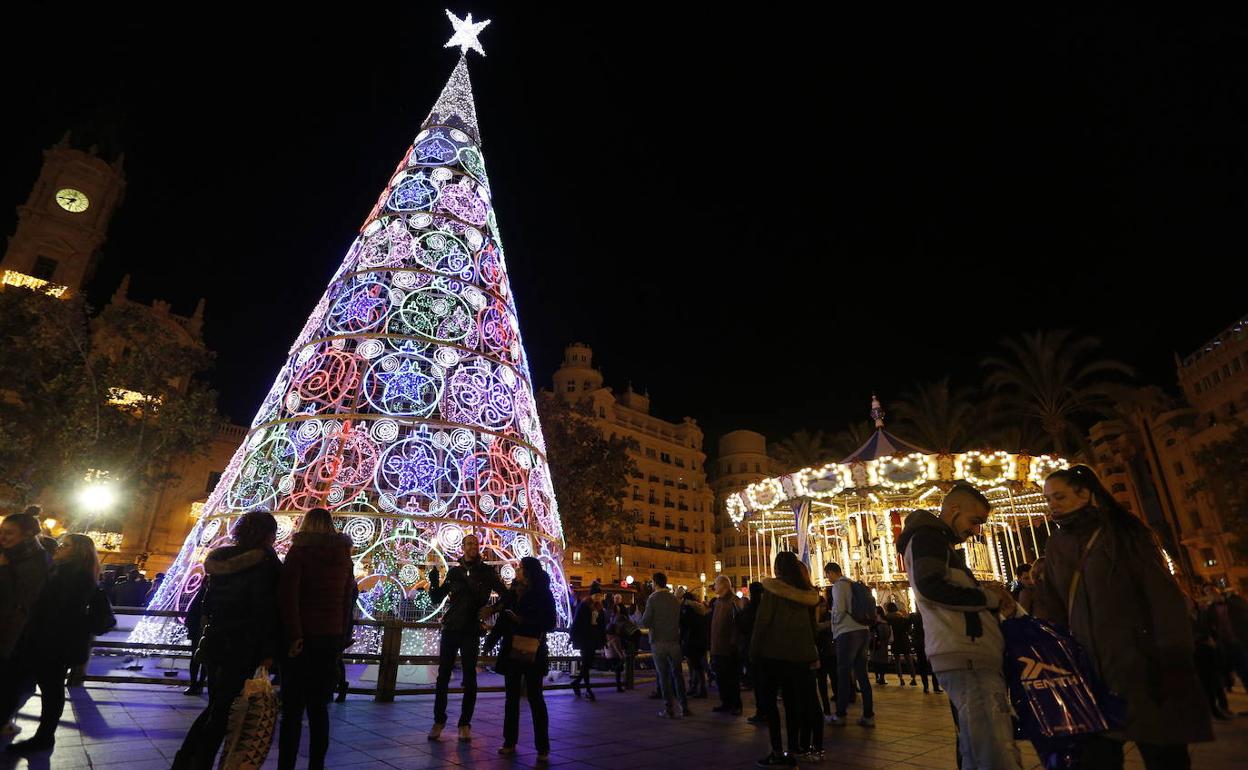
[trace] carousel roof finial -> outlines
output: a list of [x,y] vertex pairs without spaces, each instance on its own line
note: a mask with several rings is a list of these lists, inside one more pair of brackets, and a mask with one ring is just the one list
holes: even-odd
[[873,392],[871,403],[870,415],[874,422],[875,428],[884,428],[884,417],[886,413],[883,409],[880,402]]

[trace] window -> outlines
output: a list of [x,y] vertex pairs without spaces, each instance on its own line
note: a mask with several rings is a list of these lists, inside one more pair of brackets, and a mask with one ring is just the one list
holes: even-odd
[[573,551],[573,563],[579,565],[582,560],[582,553],[579,551]]
[[[601,406],[598,409],[598,418],[606,418],[605,408]],[[614,433],[612,437],[614,440]]]
[[748,464],[743,462],[738,465],[738,473],[744,473],[748,472]]
[[754,466],[754,471],[757,473],[761,473],[761,467],[759,463],[755,463]]
[[569,382],[566,389],[567,392],[575,392],[576,387],[575,382]]
[[1203,527],[1203,521],[1198,510],[1194,509],[1190,513],[1190,517],[1193,529],[1199,529]]
[[37,256],[35,262],[32,272],[35,278],[47,281],[52,280],[54,274],[57,266],[57,261],[48,257],[42,256]]
[[686,542],[685,538],[680,538],[678,539],[679,547],[682,548],[682,549],[686,547]]
[[205,493],[210,495],[223,475],[223,472],[214,471],[209,473],[207,483],[205,489]]
[[660,461],[666,463],[671,464],[672,460],[670,454],[666,452],[660,453]]
[[1201,548],[1201,559],[1205,567],[1215,567],[1218,563],[1215,552],[1210,548]]
[[645,456],[652,459],[656,457],[656,450],[648,446],[645,450]]
[[665,536],[664,539],[664,547],[666,548],[670,548],[671,544],[671,537],[669,536]]
[[674,461],[676,466],[681,468],[685,468],[685,461],[683,457],[677,456]]

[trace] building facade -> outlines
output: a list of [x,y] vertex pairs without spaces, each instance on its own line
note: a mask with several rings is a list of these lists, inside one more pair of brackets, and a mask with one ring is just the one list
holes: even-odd
[[1196,456],[1211,444],[1228,439],[1248,408],[1248,318],[1242,318],[1188,357],[1176,360],[1177,374],[1183,395],[1182,403],[1136,407],[1125,418],[1096,424],[1090,432],[1100,474],[1117,500],[1152,525],[1186,577],[1195,582],[1207,582],[1248,592],[1248,565],[1236,557],[1230,545],[1234,536],[1226,526],[1220,506],[1211,493],[1201,488],[1201,469]]
[[[691,417],[675,424],[650,414],[650,396],[633,391],[631,385],[618,395],[605,385],[602,374],[593,364],[591,347],[577,342],[566,347],[563,363],[553,376],[555,392],[568,401],[589,400],[602,435],[635,440],[636,449],[630,453],[639,470],[627,482],[623,508],[634,524],[631,541],[623,543],[615,560],[593,561],[571,541],[564,552],[564,570],[572,586],[587,586],[595,580],[611,584],[632,575],[638,581],[647,580],[654,571],[665,571],[671,584],[697,588],[714,578],[714,494],[708,485],[704,468],[703,433]],[[576,511],[563,510],[563,517],[576,516]]]
[[716,551],[719,555],[720,566],[719,573],[728,576],[739,589],[760,577],[752,573],[749,547],[745,535],[738,532],[730,520],[724,503],[728,496],[743,489],[750,484],[783,472],[779,464],[766,454],[766,439],[764,435],[750,430],[736,430],[723,435],[718,441],[718,452],[713,464],[713,477],[711,485],[715,493],[715,519]]
[[[40,289],[62,298],[82,292],[91,281],[112,218],[123,199],[126,186],[123,155],[110,160],[101,157],[93,146],[83,150],[72,145],[68,133],[59,143],[44,151],[41,171],[26,202],[18,207],[18,222],[0,261],[0,284]],[[82,529],[107,525],[107,531],[122,535],[118,547],[100,552],[104,563],[141,564],[150,573],[163,570],[176,555],[193,522],[194,504],[204,501],[246,432],[245,427],[223,424],[203,451],[179,457],[168,464],[170,480],[148,494],[122,495],[116,509],[86,520],[74,498],[61,499],[50,494],[40,501],[49,517],[78,522]],[[188,346],[203,347],[202,333],[205,306],[202,299],[189,315],[175,313],[170,303],[155,299],[149,306],[130,297],[128,275],[110,298],[110,305],[123,304],[142,308],[150,322],[151,334],[171,337]],[[93,352],[108,356],[125,354],[120,341],[109,336],[107,329],[93,321]]]
[[99,157],[94,147],[85,151],[72,147],[68,133],[58,144],[44,151],[44,162],[40,173],[25,204],[18,207],[18,221],[0,264],[0,280],[7,284],[38,288],[50,283],[48,290],[54,293],[77,291],[90,280],[111,219],[124,196],[123,155],[111,161]]

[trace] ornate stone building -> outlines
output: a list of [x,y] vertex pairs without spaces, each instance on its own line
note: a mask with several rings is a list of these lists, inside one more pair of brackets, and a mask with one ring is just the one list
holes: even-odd
[[766,439],[764,435],[750,430],[736,430],[723,435],[718,441],[718,452],[713,464],[711,485],[715,493],[715,515],[716,551],[719,555],[720,567],[718,572],[731,578],[734,585],[740,588],[760,577],[751,573],[749,553],[745,537],[734,528],[724,504],[727,496],[743,489],[751,483],[782,473],[784,469],[766,453]]
[[[107,161],[92,147],[85,150],[74,147],[68,133],[59,143],[44,151],[43,166],[26,202],[18,208],[18,222],[0,262],[0,280],[5,285],[42,288],[64,298],[80,292],[90,283],[113,215],[122,201],[126,187],[123,155]],[[203,453],[178,458],[169,464],[176,478],[147,495],[123,495],[122,509],[102,515],[122,533],[120,548],[100,554],[106,563],[143,563],[151,574],[170,564],[192,524],[193,504],[204,500],[246,431],[244,427],[223,424]],[[155,300],[149,305],[131,298],[128,275],[111,297],[110,305],[125,304],[146,308],[153,334],[172,336],[188,346],[203,347],[204,300],[200,300],[190,315],[179,315],[167,301]],[[49,495],[43,502],[50,517],[78,514],[72,494],[63,500]],[[124,352],[116,349],[119,343],[106,337],[107,331],[95,324],[93,349],[104,356]]]
[[[581,342],[567,346],[562,366],[553,374],[555,392],[567,400],[589,399],[602,435],[635,439],[638,447],[632,454],[639,473],[628,481],[623,508],[635,523],[632,541],[623,544],[616,562],[593,563],[569,541],[566,548],[564,568],[572,585],[587,585],[596,579],[608,584],[630,575],[640,582],[657,570],[664,571],[672,584],[699,587],[704,573],[708,581],[714,579],[713,494],[704,473],[703,433],[692,418],[686,417],[679,423],[669,422],[650,414],[650,396],[634,392],[630,385],[621,395],[604,386],[602,373],[592,365],[592,350]],[[576,511],[562,510],[563,517],[576,516]]]

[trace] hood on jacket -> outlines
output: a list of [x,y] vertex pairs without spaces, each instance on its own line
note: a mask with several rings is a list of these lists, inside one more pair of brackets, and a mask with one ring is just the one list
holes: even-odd
[[43,547],[38,539],[28,539],[21,541],[8,549],[4,550],[4,553],[11,562],[23,561],[27,559],[43,557],[50,565],[51,561],[51,556]]
[[783,581],[776,578],[763,578],[762,584],[766,592],[773,593],[780,597],[805,606],[814,606],[818,604],[820,593],[816,588],[805,590],[794,587]]
[[271,549],[259,548],[245,550],[236,545],[214,549],[205,560],[204,565],[205,572],[210,575],[219,576],[238,573],[259,565],[267,559],[272,553]]
[[951,529],[935,514],[930,511],[922,509],[917,509],[907,516],[904,522],[904,529],[896,541],[896,548],[898,553],[905,554],[907,548],[916,531],[923,528],[934,528],[940,530],[951,543],[956,545],[959,541]]
[[325,548],[351,548],[351,540],[347,535],[336,533],[304,532],[297,532],[292,537],[291,547]]

